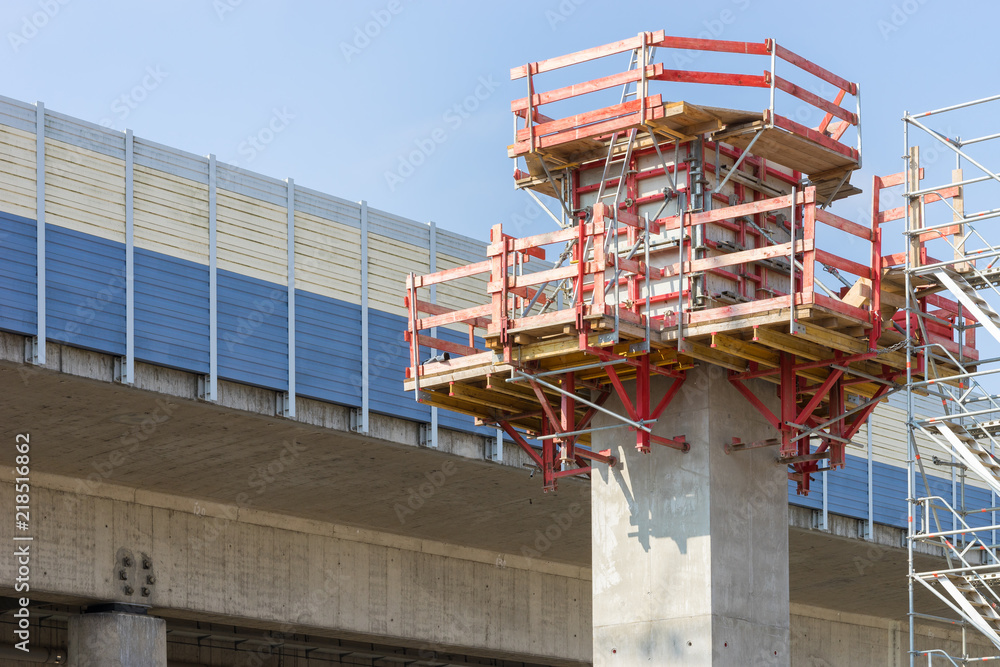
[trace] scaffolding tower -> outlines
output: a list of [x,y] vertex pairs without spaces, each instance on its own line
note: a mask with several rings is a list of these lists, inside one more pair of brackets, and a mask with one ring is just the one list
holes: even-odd
[[[964,664],[1000,661],[1000,558],[997,553],[997,499],[1000,492],[1000,462],[995,455],[1000,428],[1000,294],[1000,235],[992,228],[1000,214],[1000,173],[999,132],[961,139],[953,127],[969,127],[1000,111],[1000,95],[920,113],[904,115],[904,205],[899,213],[904,220],[904,253],[887,258],[890,271],[902,263],[905,275],[905,326],[908,356],[906,387],[908,435],[908,548],[910,665]],[[962,627],[962,646],[918,646],[917,622],[945,623]],[[995,648],[990,656],[970,656],[965,640],[981,633]],[[942,478],[958,474],[961,494],[942,492]],[[944,558],[927,570],[919,556],[935,548]],[[879,216],[879,190],[896,184],[876,181],[874,213]],[[933,159],[921,158],[921,142],[935,151]],[[978,332],[983,356],[975,351]],[[956,301],[943,299],[948,292]]]

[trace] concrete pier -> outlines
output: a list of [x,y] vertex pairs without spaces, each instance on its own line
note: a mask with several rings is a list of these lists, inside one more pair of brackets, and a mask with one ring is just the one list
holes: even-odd
[[[728,382],[725,371],[714,367],[693,369],[680,393],[654,427],[653,434],[665,437],[686,436],[691,449],[686,453],[654,444],[651,454],[636,451],[633,433],[624,429],[595,432],[594,449],[611,449],[620,462],[614,467],[600,466],[592,481],[592,524],[594,667],[609,665],[789,665],[788,507],[785,468],[774,464],[776,449],[771,447],[726,455],[722,444],[737,436],[748,442],[774,437],[774,430]],[[760,397],[772,406],[776,399],[772,386],[754,385]],[[654,383],[653,399],[661,397],[669,382]]]
[[88,613],[71,617],[68,623],[68,666],[76,667],[167,667],[166,632],[166,623],[164,619],[143,614],[118,611],[102,611],[97,613]]

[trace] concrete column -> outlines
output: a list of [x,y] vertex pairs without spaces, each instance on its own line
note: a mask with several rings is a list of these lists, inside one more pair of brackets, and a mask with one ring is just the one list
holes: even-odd
[[[685,435],[692,448],[686,453],[654,444],[650,454],[636,452],[633,433],[622,429],[594,433],[594,450],[610,449],[621,461],[613,468],[596,464],[592,482],[592,532],[594,665],[789,665],[788,508],[785,468],[775,465],[776,448],[770,447],[726,455],[722,444],[737,436],[748,442],[777,436],[774,430],[730,384],[723,368],[702,367],[691,370],[683,389],[655,426],[653,434],[668,437]],[[759,383],[752,388],[773,409],[777,409],[774,385]],[[653,380],[653,402],[661,397],[670,380]],[[610,417],[595,425],[612,424]]]
[[167,667],[165,619],[140,614],[118,611],[107,611],[71,617],[68,622],[68,667]]

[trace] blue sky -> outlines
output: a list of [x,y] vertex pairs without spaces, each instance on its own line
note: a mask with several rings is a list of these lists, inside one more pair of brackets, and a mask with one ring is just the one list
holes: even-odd
[[[366,199],[372,206],[484,239],[491,225],[522,217],[535,206],[512,186],[513,161],[505,156],[512,130],[509,101],[524,94],[524,81],[510,82],[510,67],[659,29],[674,34],[759,42],[768,37],[862,85],[865,169],[856,181],[864,187],[871,174],[900,170],[902,113],[995,93],[994,80],[978,64],[992,60],[996,30],[983,16],[998,14],[995,3],[964,2],[962,16],[942,0],[909,0],[898,2],[781,3],[750,0],[680,3],[577,0],[489,3],[402,0],[363,2],[266,2],[262,0],[178,0],[170,2],[83,2],[79,0],[8,0],[2,13],[4,81],[0,94],[27,101],[43,100],[50,109],[135,132],[139,136],[201,154],[215,153],[219,159],[353,200]],[[754,109],[767,105],[738,89],[731,106]],[[765,58],[744,57],[735,63],[756,74],[770,65]],[[537,216],[521,233],[547,230],[549,224]],[[424,155],[411,174],[405,164],[415,149]],[[859,200],[837,210],[851,217],[865,205]],[[696,90],[684,96],[696,104],[703,93]],[[709,56],[691,67],[712,66]]]
[[[409,0],[267,2],[263,0],[175,0],[168,2],[53,0],[6,0],[2,14],[3,95],[30,102],[42,100],[48,108],[200,154],[216,153],[218,159],[349,199],[486,240],[490,226],[501,221],[520,236],[552,227],[526,195],[512,188],[513,161],[505,156],[513,132],[509,101],[525,94],[524,81],[509,81],[509,68],[663,28],[667,34],[760,42],[767,37],[861,85],[865,168],[853,180],[867,192],[872,175],[902,170],[902,115],[999,93],[1000,81],[990,66],[995,61],[997,4],[982,0],[954,3],[939,0],[855,1],[825,3],[718,0],[703,2],[599,2],[595,0],[544,0],[483,3]],[[664,94],[664,98],[758,110],[767,100],[740,89],[714,100],[708,86]],[[760,73],[769,67],[768,59],[743,56],[723,62],[703,54],[689,67]],[[867,193],[836,204],[835,213],[863,222],[870,205]],[[986,111],[966,115],[990,131]],[[624,70],[627,58],[619,55],[610,72]],[[898,250],[898,233],[886,245]]]

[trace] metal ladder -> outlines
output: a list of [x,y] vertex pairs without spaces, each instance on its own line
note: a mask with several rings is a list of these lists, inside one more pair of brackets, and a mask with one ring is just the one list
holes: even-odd
[[[995,491],[1000,495],[1000,464],[986,448],[964,428],[946,423],[940,423],[934,427],[948,443],[952,452],[971,470],[975,473]],[[984,430],[989,428],[989,423],[983,425]]]
[[[1000,317],[977,292],[976,287],[968,282],[962,274],[947,270],[941,270],[934,273],[934,277],[944,286],[949,289],[962,304],[972,315],[996,340],[1000,343]],[[982,288],[991,287],[991,283],[980,281]]]
[[[938,577],[937,582],[950,596],[967,620],[996,645],[1000,648],[1000,614],[997,610],[1000,600],[992,589],[984,582],[978,582],[977,577],[958,574],[951,574]],[[977,587],[977,582],[982,588]]]

